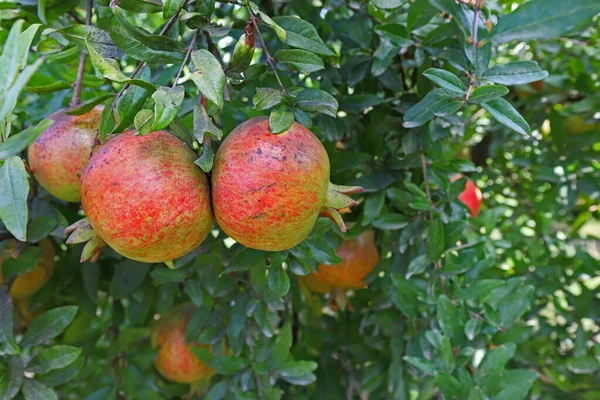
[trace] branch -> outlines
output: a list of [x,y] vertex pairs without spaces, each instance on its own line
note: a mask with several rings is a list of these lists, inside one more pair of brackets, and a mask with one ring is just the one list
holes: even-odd
[[278,82],[280,91],[285,94],[286,92],[285,88],[278,74],[272,57],[267,47],[259,28],[256,17],[253,13],[249,6],[246,6],[250,19],[258,36],[261,43],[262,48],[267,56],[267,61],[273,72]]
[[[427,166],[427,162],[423,151],[420,155],[423,176],[427,198],[430,203],[432,202],[431,194],[430,192],[428,175]],[[433,211],[429,211],[430,220],[433,221]]]
[[[80,56],[76,79],[74,86],[74,92],[70,104],[71,107],[75,107],[80,103],[82,87],[82,83],[85,69],[85,65],[87,57],[87,53],[82,49]],[[91,25],[93,2],[93,0],[87,0],[86,18],[85,25]]]
[[[182,10],[187,4],[188,0],[184,0],[178,9],[172,17],[168,21],[158,35],[162,36],[165,35],[176,22]],[[145,61],[141,61],[138,65],[130,77],[131,80],[138,74],[146,63]],[[118,100],[123,94],[128,87],[129,89],[130,84],[125,84],[119,92],[116,97],[112,105],[115,106]]]
[[187,64],[190,58],[191,54],[195,47],[195,46],[199,33],[197,29],[194,33],[193,37],[187,49],[186,55],[176,76],[174,80],[174,82],[172,86],[174,88],[177,84],[178,80],[179,80],[184,68]]

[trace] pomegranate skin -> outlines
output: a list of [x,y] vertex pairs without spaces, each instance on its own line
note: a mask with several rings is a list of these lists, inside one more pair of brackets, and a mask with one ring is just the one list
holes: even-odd
[[185,343],[185,330],[194,310],[194,306],[190,304],[182,304],[169,311],[158,323],[152,330],[151,335],[151,344],[152,348],[159,348],[158,355],[154,362],[156,368],[163,377],[171,381],[181,383],[195,383],[201,381],[209,380],[216,372],[194,356],[190,349],[192,347],[202,347],[210,349],[210,346],[196,343]]
[[300,282],[313,291],[320,293],[328,293],[334,291],[334,289],[361,289],[366,286],[363,280],[373,269],[381,259],[376,245],[373,231],[366,231],[357,237],[344,240],[341,246],[336,249],[336,254],[344,260],[340,263],[335,265],[319,265],[318,271],[299,278]]
[[460,201],[464,203],[470,211],[472,217],[476,217],[480,210],[482,202],[482,192],[475,184],[471,179],[467,179],[466,183],[465,188],[458,197]]
[[219,226],[232,238],[245,246],[261,250],[276,251],[288,249],[300,243],[311,231],[325,202],[329,183],[330,168],[328,156],[321,142],[306,128],[295,122],[286,132],[275,135],[270,132],[268,118],[257,117],[243,123],[227,136],[216,155],[212,177],[214,211]]
[[80,202],[80,179],[82,171],[90,157],[101,120],[103,106],[97,106],[88,113],[78,116],[67,115],[62,109],[49,117],[55,121],[49,128],[42,132],[34,142],[28,147],[28,158],[30,167],[36,180],[52,195],[62,200],[70,202]]
[[164,262],[178,258],[197,247],[207,236],[213,224],[208,183],[206,176],[194,162],[196,156],[183,142],[163,130],[143,136],[136,136],[133,130],[119,135],[96,150],[83,171],[81,183],[82,189],[82,205],[90,224],[99,236],[116,251],[126,257],[143,262]]

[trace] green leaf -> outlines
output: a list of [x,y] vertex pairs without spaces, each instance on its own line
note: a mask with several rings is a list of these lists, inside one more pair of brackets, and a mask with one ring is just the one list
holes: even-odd
[[155,13],[163,11],[163,5],[160,0],[120,0],[120,7],[128,11],[140,13]]
[[0,218],[6,227],[18,240],[25,241],[27,232],[28,210],[27,199],[29,192],[29,186],[28,175],[25,169],[23,160],[16,156],[11,156],[0,168]]
[[271,290],[277,295],[281,297],[286,295],[290,288],[290,281],[288,276],[286,272],[281,265],[272,265],[268,270],[268,285]]
[[499,385],[500,378],[506,364],[514,356],[516,349],[516,345],[513,343],[506,343],[508,344],[503,344],[488,352],[479,366],[475,375],[475,380],[480,383],[482,387],[487,388],[493,385]]
[[527,395],[533,384],[538,378],[538,373],[534,371],[530,371],[522,369],[518,369],[514,370],[507,370],[502,376],[502,381],[504,388],[494,398],[494,400],[523,400],[527,398]]
[[153,111],[146,109],[142,109],[135,115],[134,120],[134,126],[136,130],[139,134],[144,135],[152,132],[151,126],[155,118]]
[[13,307],[12,298],[7,293],[5,289],[1,287],[0,292],[0,350],[4,353],[11,355],[19,353],[19,348],[15,342],[13,330]]
[[371,3],[376,7],[383,9],[394,9],[400,7],[406,1],[400,0],[371,0]]
[[295,105],[301,110],[309,112],[317,112],[334,117],[336,117],[339,104],[333,96],[323,90],[317,89],[311,89],[307,88],[298,93],[295,98]]
[[18,154],[26,148],[30,144],[45,130],[52,125],[54,121],[49,118],[42,120],[37,126],[31,126],[20,133],[16,135],[12,135],[5,141],[0,144],[0,159],[7,159]]
[[115,45],[110,36],[109,32],[103,30],[91,25],[71,25],[71,26],[56,30],[57,32],[64,36],[67,40],[76,44],[79,49],[86,50],[88,45],[94,48],[95,51],[105,58],[117,58],[122,56],[123,52]]
[[503,85],[520,85],[529,83],[544,79],[548,76],[548,72],[541,69],[536,61],[516,61],[495,66],[485,72],[482,77],[483,78],[489,81]]
[[430,225],[428,233],[427,242],[427,250],[430,260],[438,260],[443,253],[445,248],[444,237],[444,227],[442,222],[440,218],[436,218]]
[[154,113],[154,121],[150,130],[152,132],[166,128],[173,121],[180,109],[184,98],[185,92],[183,86],[176,86],[174,88],[159,86],[152,96],[155,102]]
[[77,359],[81,353],[81,349],[76,347],[61,345],[57,345],[43,350],[36,355],[34,357],[27,365],[26,370],[38,374],[42,374],[52,370],[63,368],[69,365]]
[[256,93],[253,99],[253,104],[257,110],[267,110],[282,102],[282,94],[279,90],[270,88],[257,88]]
[[324,64],[320,57],[308,51],[295,49],[297,50],[280,50],[275,54],[274,58],[280,68],[290,70],[296,70],[304,74],[307,74],[324,69]]
[[576,374],[592,374],[600,369],[600,361],[595,357],[585,355],[587,356],[582,356],[568,359],[566,364],[568,369],[572,372]]
[[[16,104],[19,95],[26,85],[29,80],[38,69],[44,61],[44,59],[40,57],[35,63],[24,68],[19,74],[17,78],[7,91],[6,90],[1,98],[0,96],[0,121],[4,121],[12,112]],[[0,66],[2,65],[2,61],[0,59]]]
[[114,298],[119,299],[127,296],[137,289],[143,282],[148,273],[151,264],[149,264],[126,259],[121,262],[116,264],[114,268],[114,272],[110,283],[109,292]]
[[425,373],[429,375],[436,375],[437,371],[437,368],[433,362],[429,360],[422,358],[410,356],[404,356],[403,360],[418,368]]
[[201,308],[203,301],[203,295],[200,282],[193,280],[186,280],[184,284],[184,291],[189,298],[196,307]]
[[228,356],[219,356],[221,357],[216,357],[210,362],[210,366],[213,368],[219,373],[226,375],[233,375],[248,367],[249,363],[247,359],[242,357]]
[[218,106],[219,109],[222,109],[224,105],[224,89],[226,82],[226,78],[220,63],[212,54],[206,50],[202,49],[191,53],[191,58],[196,69],[192,75],[192,79],[202,94],[209,100]]
[[287,37],[287,32],[265,13],[257,9],[256,13],[259,14],[262,19],[267,25],[273,29],[280,40],[285,41]]
[[139,60],[154,63],[178,63],[183,61],[185,48],[183,44],[164,35],[154,35],[136,26],[132,25],[122,9],[117,6],[111,8],[115,17],[119,24],[111,28],[110,36],[114,43],[127,54]]
[[282,133],[286,131],[290,128],[294,121],[294,114],[288,107],[282,106],[281,107],[277,107],[272,110],[269,117],[269,124],[271,133],[276,134]]
[[214,159],[214,155],[211,147],[206,144],[203,148],[202,154],[194,163],[197,165],[206,173],[210,172],[212,170]]
[[25,400],[59,400],[55,391],[38,381],[33,379],[24,379],[22,390]]
[[394,23],[387,24],[375,25],[374,31],[379,35],[389,40],[393,45],[401,47],[408,47],[414,44],[413,40],[409,39],[407,30],[405,26],[400,24]]
[[8,280],[15,276],[25,274],[34,268],[37,264],[41,256],[42,252],[41,248],[37,247],[29,247],[22,251],[16,259],[12,258],[5,260],[2,266],[2,271],[3,279]]
[[489,101],[506,95],[509,91],[508,87],[497,85],[488,85],[476,88],[472,93],[468,100],[469,102],[474,103],[480,103]]
[[510,328],[529,308],[534,295],[534,286],[529,285],[519,289],[514,293],[503,299],[498,311],[499,312],[500,324],[505,328]]
[[[113,133],[121,132],[130,126],[135,121],[135,117],[140,110],[151,93],[142,87],[136,86],[129,86],[117,101],[116,106],[116,113],[112,113],[116,116],[116,125],[113,129]],[[150,71],[149,67],[145,66],[138,75],[143,80],[150,80]]]
[[79,356],[76,360],[65,367],[60,369],[53,370],[45,374],[36,375],[36,379],[40,382],[46,385],[51,387],[60,385],[74,378],[80,371],[85,361],[83,356]]
[[373,222],[373,226],[378,229],[385,230],[398,230],[403,228],[407,226],[409,222],[409,218],[404,215],[400,214],[387,214],[377,219]]
[[114,98],[114,95],[109,93],[96,98],[79,105],[75,108],[70,109],[64,112],[69,115],[82,115],[87,113],[93,109],[97,105],[102,103],[111,98]]
[[3,399],[11,399],[15,397],[21,388],[23,383],[24,365],[20,355],[13,355],[8,358],[8,375],[9,379],[8,386],[6,387]]
[[459,300],[464,300],[479,299],[484,297],[488,295],[494,289],[504,284],[504,281],[499,279],[482,279],[473,283],[467,288],[461,290],[457,298]]
[[458,309],[446,295],[442,295],[438,298],[437,305],[437,317],[440,327],[444,334],[450,338],[461,337],[463,330],[461,324],[461,320]]
[[286,31],[286,38],[282,40],[287,44],[293,47],[299,48],[317,54],[325,56],[335,56],[336,54],[328,48],[319,36],[315,27],[311,24],[299,18],[290,16],[281,16],[273,18],[273,20]]
[[[0,57],[0,93],[4,93],[12,86],[20,68],[20,63],[22,59],[20,56],[19,44],[21,31],[24,21],[22,20],[17,20],[12,26],[4,43],[2,54]],[[3,115],[0,119],[1,120],[5,119]]]
[[335,249],[331,244],[323,239],[317,238],[307,239],[304,243],[309,247],[313,257],[317,263],[321,264],[334,265],[342,262],[342,258],[341,258],[336,254]]
[[479,332],[481,328],[481,321],[478,319],[469,319],[465,325],[464,331],[467,338],[472,341],[476,336]]
[[590,22],[594,16],[600,13],[600,3],[587,0],[574,0],[567,2],[560,0],[532,0],[521,5],[514,11],[500,19],[491,32],[491,39],[496,43],[504,43],[514,40],[526,41],[550,39],[563,36],[581,28]]
[[21,69],[25,67],[27,63],[28,54],[32,42],[41,24],[32,24],[20,34],[19,41],[19,68]]
[[100,73],[106,78],[113,81],[123,83],[127,83],[138,86],[152,93],[154,92],[155,86],[150,83],[140,79],[130,79],[121,72],[119,68],[105,58],[93,48],[90,44],[88,37],[85,40],[90,58],[93,64]]
[[167,20],[168,19],[172,17],[181,7],[184,0],[163,0],[163,19]]
[[281,328],[279,334],[276,339],[273,348],[271,357],[271,361],[272,365],[276,368],[288,359],[289,356],[293,338],[292,335],[292,331],[290,322],[286,322]]
[[415,128],[423,125],[430,120],[434,118],[436,112],[453,100],[454,94],[442,89],[435,89],[427,94],[421,101],[413,106],[405,113],[403,126],[406,128]]
[[432,262],[427,254],[422,254],[412,259],[408,266],[406,274],[406,279],[410,279],[410,277],[414,275],[418,275],[422,273],[430,266]]
[[468,388],[464,386],[457,380],[452,376],[444,372],[440,372],[436,377],[436,381],[445,399],[465,399],[467,396]]
[[423,72],[424,76],[441,87],[451,92],[463,95],[466,91],[466,87],[459,77],[452,73],[448,71],[440,69],[430,68]]
[[287,360],[282,366],[277,369],[277,373],[286,381],[293,384],[305,386],[310,384],[316,380],[316,378],[312,372],[318,368],[318,364],[312,361],[301,361]]
[[61,334],[64,330],[71,322],[77,313],[78,307],[76,306],[65,306],[63,307],[59,307],[46,312],[32,321],[32,322],[28,329],[23,336],[20,346],[24,348],[30,347],[42,343],[47,340],[51,339]]
[[514,107],[507,101],[501,98],[496,99],[488,102],[481,103],[482,107],[488,111],[492,116],[495,119],[502,124],[513,130],[526,136],[532,132],[529,125]]

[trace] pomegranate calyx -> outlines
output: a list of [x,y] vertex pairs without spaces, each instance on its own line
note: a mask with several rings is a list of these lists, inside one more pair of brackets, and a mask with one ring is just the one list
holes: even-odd
[[336,185],[330,182],[328,188],[324,206],[321,210],[320,215],[329,218],[339,227],[342,232],[346,232],[346,226],[339,212],[347,213],[350,206],[351,207],[359,204],[348,195],[363,192],[363,188],[358,186],[346,186]]
[[86,217],[85,219],[80,220],[65,229],[65,233],[70,235],[67,239],[66,243],[69,244],[86,243],[82,251],[80,259],[80,263],[90,260],[92,262],[96,262],[101,252],[106,245],[103,239],[101,239],[91,226]]

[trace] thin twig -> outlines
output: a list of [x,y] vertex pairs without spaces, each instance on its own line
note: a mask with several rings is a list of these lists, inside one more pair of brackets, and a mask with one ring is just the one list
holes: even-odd
[[[472,38],[472,58],[475,62],[476,56],[478,44],[478,21],[479,13],[482,7],[484,0],[476,0],[474,12],[472,31],[471,40]],[[470,82],[467,91],[466,96],[466,100],[469,100],[476,81],[475,73],[471,73]]]
[[[80,103],[84,72],[85,70],[85,65],[87,57],[87,53],[82,49],[80,56],[76,79],[74,86],[74,92],[70,104],[71,107],[75,107]],[[91,25],[93,2],[93,0],[87,0],[86,19],[85,25]]]
[[[188,1],[184,0],[178,9],[172,17],[168,21],[158,35],[162,36],[166,34],[170,29],[178,20],[179,15],[184,7],[186,6]],[[146,63],[145,61],[141,61],[138,65],[130,77],[131,80],[138,74]],[[123,94],[128,87],[129,89],[130,84],[125,84],[119,92],[114,100],[113,105],[115,106],[118,100]]]
[[278,74],[275,66],[273,57],[271,55],[268,49],[258,26],[257,19],[253,13],[249,6],[246,6],[250,19],[253,25],[261,43],[262,48],[265,53],[267,57],[267,61],[273,72],[278,82],[280,91],[285,94],[286,92],[285,88]]
[[[482,316],[482,314],[469,310],[469,314],[473,317],[491,325],[492,325],[489,320]],[[506,331],[502,326],[498,325],[496,328],[501,332],[505,332]]]
[[172,87],[176,87],[178,80],[179,80],[184,68],[187,64],[190,58],[191,54],[195,47],[199,32],[200,31],[196,30],[190,43],[187,50],[186,55],[176,76],[173,83]]

